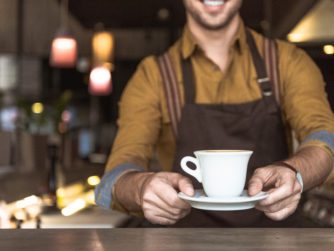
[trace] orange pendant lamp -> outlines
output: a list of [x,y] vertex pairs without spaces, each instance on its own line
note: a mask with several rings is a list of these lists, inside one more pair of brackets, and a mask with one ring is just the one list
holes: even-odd
[[75,67],[77,59],[77,42],[67,27],[68,19],[68,0],[63,0],[61,3],[61,27],[56,34],[55,38],[52,42],[51,50],[50,63],[51,66],[59,68],[70,68]]
[[105,31],[100,31],[95,33],[92,39],[92,44],[93,60],[93,64],[96,65],[104,64],[104,63],[112,61],[113,57],[114,45],[114,38],[112,34],[112,33]]
[[113,66],[112,62],[114,49],[114,40],[113,35],[109,32],[103,31],[99,31],[94,34],[92,41],[93,63],[93,68],[90,74],[89,86],[89,90],[92,95],[101,96],[109,95],[112,90],[112,76],[111,72],[113,71]]

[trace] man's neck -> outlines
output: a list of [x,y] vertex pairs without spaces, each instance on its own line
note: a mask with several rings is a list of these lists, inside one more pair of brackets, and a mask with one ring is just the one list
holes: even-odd
[[229,55],[230,49],[233,45],[235,41],[236,35],[238,31],[240,23],[240,18],[237,14],[230,22],[227,26],[219,30],[210,30],[206,29],[198,24],[192,19],[188,19],[188,26],[193,36],[197,43],[204,52],[208,58],[218,65],[220,69],[224,72],[228,66],[230,61]]

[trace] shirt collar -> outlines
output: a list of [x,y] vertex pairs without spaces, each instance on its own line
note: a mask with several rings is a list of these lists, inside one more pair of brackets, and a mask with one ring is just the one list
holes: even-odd
[[[181,39],[181,47],[182,57],[185,59],[190,57],[195,51],[199,47],[188,26],[186,25],[183,32]],[[234,46],[240,51],[238,52],[242,52],[247,44],[245,30],[246,28],[242,20],[240,20],[238,31],[236,35]]]

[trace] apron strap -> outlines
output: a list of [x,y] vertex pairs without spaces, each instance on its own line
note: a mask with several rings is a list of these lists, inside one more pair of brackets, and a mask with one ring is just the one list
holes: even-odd
[[276,41],[273,39],[265,38],[264,41],[263,52],[266,68],[268,74],[273,88],[272,88],[274,92],[276,103],[280,106],[281,102],[280,93],[279,82],[280,84],[279,72],[279,68],[278,47]]
[[259,84],[262,91],[263,96],[266,97],[272,96],[272,92],[271,83],[270,79],[266,71],[266,68],[263,60],[256,45],[255,41],[252,34],[251,33],[248,29],[246,29],[246,33],[247,41],[249,47],[252,55],[254,65],[256,70],[257,76],[257,81]]
[[194,75],[192,64],[190,58],[186,58],[188,59],[184,59],[182,63],[182,72],[184,87],[185,93],[184,91],[185,100],[185,104],[191,104],[195,103],[196,93],[196,86],[195,84],[196,82],[194,78],[195,74]]
[[177,129],[181,116],[181,102],[178,84],[176,73],[173,66],[172,61],[168,52],[167,52],[157,58],[157,61],[161,75],[166,99],[167,106],[174,136],[177,138],[178,133]]
[[[265,38],[264,41],[263,53],[267,71],[272,84],[276,102],[280,108],[281,106],[281,97],[280,86],[279,63],[279,59],[278,46],[276,40],[267,38]],[[297,142],[295,136],[290,124],[286,120],[286,118],[282,112],[282,120],[284,124],[286,132],[286,136],[289,149],[289,153],[293,154],[295,147],[296,149],[295,142]]]

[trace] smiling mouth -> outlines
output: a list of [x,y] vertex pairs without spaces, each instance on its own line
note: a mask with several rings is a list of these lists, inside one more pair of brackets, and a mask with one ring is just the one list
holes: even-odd
[[219,7],[224,5],[226,1],[227,0],[201,0],[201,2],[205,5],[209,7],[216,7],[220,6]]

